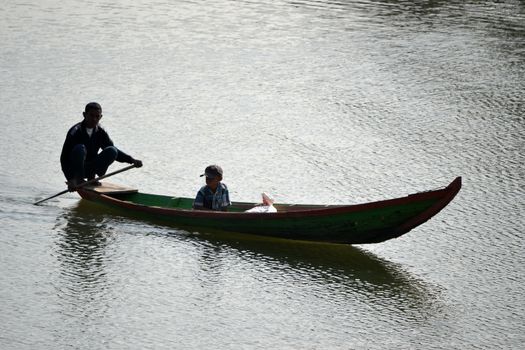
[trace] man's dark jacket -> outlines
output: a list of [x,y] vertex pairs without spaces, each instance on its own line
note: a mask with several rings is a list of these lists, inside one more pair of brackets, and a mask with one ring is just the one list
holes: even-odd
[[[86,163],[94,161],[99,149],[103,149],[109,146],[114,146],[113,142],[106,131],[99,125],[93,129],[91,137],[88,135],[83,121],[73,126],[68,132],[61,153],[60,160],[63,173],[68,180],[74,178],[74,172],[70,163],[70,154],[74,147],[79,144],[83,144],[86,148],[87,152],[86,159]],[[118,150],[118,154],[116,159],[118,162],[133,163],[134,159],[130,156],[122,151]]]

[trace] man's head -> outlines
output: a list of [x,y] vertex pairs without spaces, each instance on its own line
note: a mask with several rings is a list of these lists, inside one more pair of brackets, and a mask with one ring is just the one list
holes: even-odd
[[85,106],[85,110],[83,113],[85,125],[88,128],[95,128],[98,124],[100,120],[102,117],[102,109],[100,105],[96,102],[90,102]]
[[199,176],[205,176],[206,178],[206,183],[213,191],[217,188],[219,183],[222,179],[223,173],[223,171],[221,167],[217,165],[211,165],[207,167],[206,168],[204,173]]

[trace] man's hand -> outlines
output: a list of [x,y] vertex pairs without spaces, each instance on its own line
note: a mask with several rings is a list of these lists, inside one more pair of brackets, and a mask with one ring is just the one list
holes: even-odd
[[133,161],[133,165],[138,168],[142,167],[143,165],[142,161],[140,160],[134,159]]
[[75,190],[74,188],[77,186],[73,184],[72,181],[67,181],[66,183],[68,187],[68,191],[70,192],[74,192]]

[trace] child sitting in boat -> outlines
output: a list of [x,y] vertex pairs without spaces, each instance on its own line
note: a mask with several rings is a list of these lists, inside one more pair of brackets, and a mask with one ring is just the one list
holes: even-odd
[[226,211],[231,204],[229,197],[229,193],[226,184],[222,183],[223,171],[221,167],[217,165],[211,165],[206,168],[204,173],[199,176],[205,176],[206,180],[206,185],[199,190],[193,204],[193,209],[198,210],[203,210]]
[[262,194],[262,204],[260,205],[255,206],[255,207],[248,210],[245,212],[258,213],[272,213],[277,212],[276,208],[273,206],[274,200],[270,195],[264,192]]

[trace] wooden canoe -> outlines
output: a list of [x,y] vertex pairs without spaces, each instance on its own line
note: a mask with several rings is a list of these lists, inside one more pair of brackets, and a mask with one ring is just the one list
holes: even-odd
[[104,184],[98,187],[86,187],[78,190],[79,195],[84,199],[115,208],[124,209],[126,213],[138,218],[146,218],[163,221],[181,228],[190,228],[198,230],[217,230],[301,240],[353,244],[377,243],[401,236],[430,219],[446,206],[461,189],[461,177],[458,177],[445,188],[412,194],[404,197],[361,204],[347,205],[322,205],[276,204],[277,213],[246,213],[245,210],[253,207],[256,203],[234,202],[227,212],[205,211],[192,211],[193,198],[188,198],[142,193],[135,189],[123,188]]

